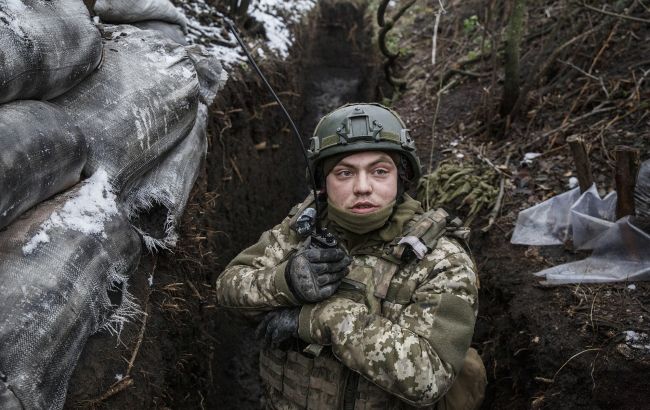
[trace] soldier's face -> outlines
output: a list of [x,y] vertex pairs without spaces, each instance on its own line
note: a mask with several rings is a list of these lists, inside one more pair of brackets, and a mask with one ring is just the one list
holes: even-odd
[[326,189],[328,197],[334,205],[353,213],[364,214],[375,212],[389,204],[396,199],[398,175],[397,167],[389,155],[379,151],[366,151],[347,156],[339,161],[326,177]]

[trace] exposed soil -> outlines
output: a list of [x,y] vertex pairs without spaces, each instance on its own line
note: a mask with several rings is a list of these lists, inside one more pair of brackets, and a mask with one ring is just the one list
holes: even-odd
[[[572,251],[571,246],[538,248],[510,245],[509,240],[518,211],[566,190],[568,177],[576,174],[565,139],[568,135],[582,135],[589,143],[594,176],[601,192],[613,189],[612,149],[619,144],[640,148],[642,161],[650,157],[650,138],[647,106],[632,100],[648,98],[650,87],[633,79],[648,71],[648,27],[616,19],[603,20],[597,15],[588,23],[576,17],[542,40],[523,41],[522,50],[522,79],[530,78],[557,45],[600,23],[603,29],[561,54],[548,72],[535,84],[525,105],[525,114],[513,119],[506,130],[499,122],[498,107],[503,77],[502,71],[495,72],[490,57],[470,65],[460,66],[470,52],[481,53],[480,41],[493,29],[486,16],[490,7],[482,2],[451,3],[440,27],[438,40],[437,69],[430,72],[417,67],[431,66],[431,30],[424,22],[434,20],[433,1],[401,21],[400,46],[407,51],[398,64],[411,85],[395,103],[397,111],[404,114],[415,135],[425,165],[447,160],[486,166],[476,152],[513,175],[506,182],[504,205],[494,226],[485,235],[479,230],[488,224],[487,218],[478,218],[473,224],[472,248],[479,267],[482,286],[479,317],[473,342],[487,366],[489,382],[484,408],[497,409],[637,409],[646,408],[650,383],[643,375],[650,373],[649,349],[630,348],[625,331],[649,332],[650,285],[642,282],[599,285],[541,286],[532,273],[554,265],[586,257],[588,253]],[[527,36],[552,25],[558,14],[559,1],[528,2]],[[597,81],[569,66],[594,67],[593,72],[610,88],[604,92]],[[539,152],[543,155],[529,167],[519,163],[526,152]],[[488,28],[466,29],[473,14]],[[455,74],[440,82],[446,72],[459,68],[469,74]],[[490,13],[498,20],[509,13],[496,7]],[[436,99],[436,92],[451,83],[449,90]],[[611,108],[602,114],[596,112],[598,106]],[[567,6],[561,13],[581,12]],[[634,14],[647,17],[647,9]],[[451,209],[463,215],[464,209]],[[438,117],[433,115],[439,102]],[[490,127],[500,129],[490,134]],[[546,12],[554,18],[543,18]]]
[[[575,133],[588,137],[596,180],[603,192],[612,188],[611,150],[617,143],[640,147],[642,160],[650,157],[650,139],[647,100],[650,95],[638,69],[650,70],[650,31],[647,25],[599,15],[580,16],[555,30],[523,42],[522,78],[530,78],[552,51],[546,46],[568,40],[575,32],[602,23],[604,27],[557,58],[583,68],[595,61],[592,76],[602,77],[607,92],[602,92],[600,83],[557,61],[534,85],[520,116],[508,122],[497,116],[502,74],[494,71],[491,55],[461,69],[471,74],[443,75],[471,52],[481,52],[484,37],[508,16],[508,10],[492,8],[493,22],[468,30],[466,21],[473,15],[485,23],[490,6],[478,1],[444,2],[448,10],[439,28],[437,66],[431,67],[431,38],[437,1],[417,2],[396,25],[395,41],[402,50],[395,73],[407,80],[407,88],[393,96],[392,103],[413,131],[425,169],[444,159],[485,165],[476,152],[508,170],[504,205],[496,222],[486,234],[479,230],[488,224],[485,211],[473,223],[472,247],[480,270],[481,290],[480,311],[474,342],[487,366],[489,382],[484,409],[646,409],[650,385],[650,352],[626,344],[624,331],[650,332],[650,286],[646,283],[599,285],[541,286],[532,274],[546,267],[586,256],[567,247],[536,248],[510,245],[509,240],[518,211],[564,190],[574,168],[564,138]],[[302,156],[281,113],[252,71],[236,70],[211,109],[208,159],[192,194],[182,225],[181,239],[175,252],[144,257],[129,286],[147,312],[146,321],[126,326],[119,341],[104,333],[91,337],[70,384],[66,407],[261,409],[254,326],[215,307],[213,281],[228,261],[286,215],[291,206],[306,195]],[[303,136],[309,136],[319,116],[344,102],[381,100],[392,93],[387,90],[368,12],[362,2],[322,0],[303,25],[294,29],[298,36],[289,61],[264,60],[262,68],[297,121]],[[537,33],[560,20],[561,1],[530,1],[527,34]],[[544,153],[531,167],[519,164],[525,152]],[[452,82],[447,91],[437,98],[438,89]],[[649,19],[650,12],[641,10],[634,15]],[[592,113],[602,102],[607,111]],[[116,384],[116,375],[129,376]]]

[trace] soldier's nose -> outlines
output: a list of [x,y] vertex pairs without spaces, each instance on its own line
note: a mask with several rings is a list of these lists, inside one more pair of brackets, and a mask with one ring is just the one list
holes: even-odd
[[366,175],[359,175],[355,180],[354,189],[354,193],[357,194],[367,194],[372,192],[372,187],[368,178]]

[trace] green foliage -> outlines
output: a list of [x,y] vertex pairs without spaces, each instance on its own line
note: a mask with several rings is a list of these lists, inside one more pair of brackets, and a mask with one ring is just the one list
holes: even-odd
[[479,24],[478,17],[477,15],[473,15],[463,20],[463,30],[466,35],[469,35],[475,32]]
[[397,34],[393,32],[388,32],[387,36],[386,37],[386,47],[392,52],[397,52],[399,49],[399,39]]

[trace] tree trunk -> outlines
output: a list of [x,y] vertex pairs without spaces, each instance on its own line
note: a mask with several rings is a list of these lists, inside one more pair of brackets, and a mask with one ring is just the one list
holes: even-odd
[[525,0],[514,0],[514,6],[509,20],[506,40],[504,69],[505,73],[503,93],[500,110],[501,116],[505,117],[511,114],[513,108],[519,96],[520,80],[520,45],[523,32],[524,15],[526,7]]

